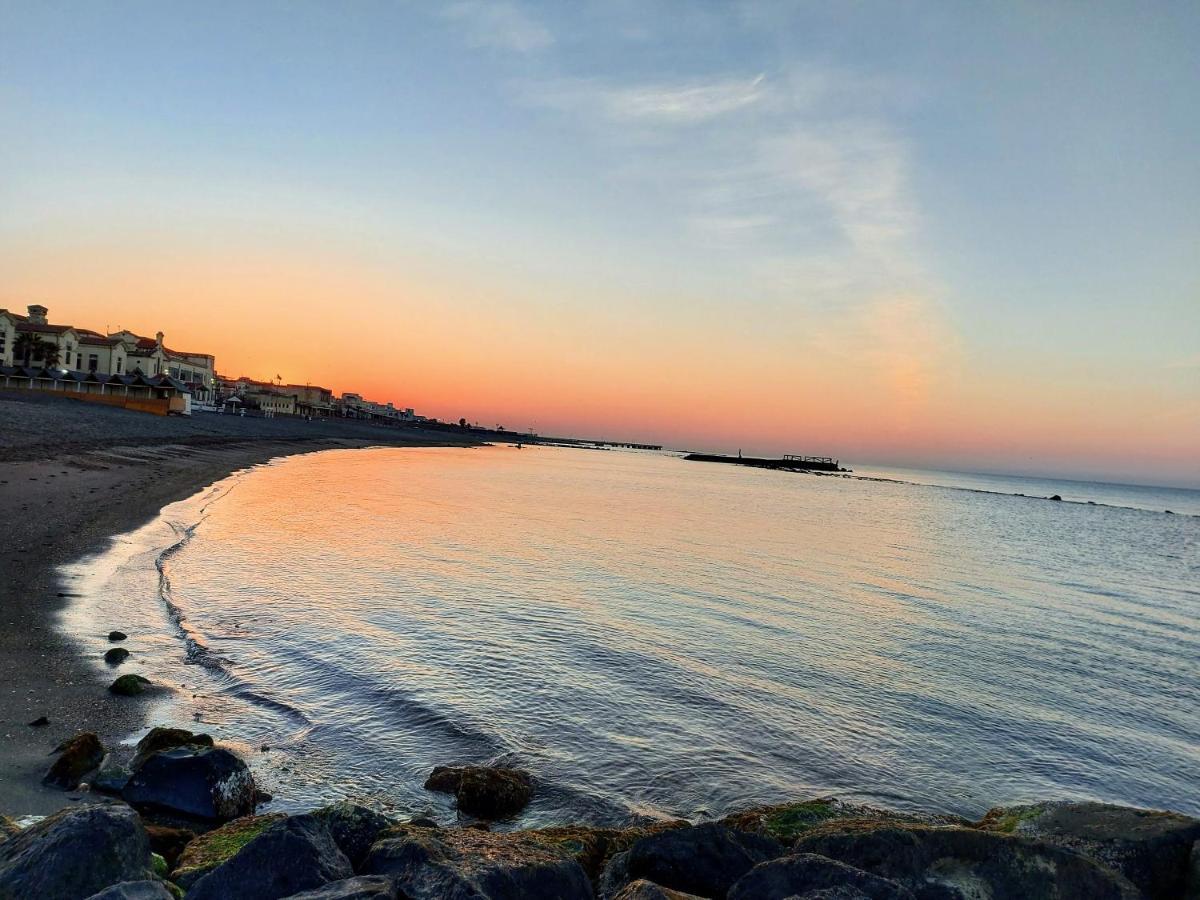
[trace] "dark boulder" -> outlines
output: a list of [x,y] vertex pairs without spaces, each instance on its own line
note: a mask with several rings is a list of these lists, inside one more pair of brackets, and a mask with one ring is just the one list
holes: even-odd
[[155,726],[136,745],[134,758],[130,761],[130,768],[136,770],[144,761],[156,752],[183,746],[214,747],[213,739],[207,734],[190,732],[184,729]]
[[437,830],[399,826],[385,833],[371,850],[362,868],[363,873],[389,876],[402,894],[414,900],[517,900],[521,898],[553,898],[560,900],[592,900],[592,887],[577,859],[527,832],[498,833],[471,829]]
[[703,900],[695,895],[671,890],[645,880],[637,880],[627,885],[620,893],[616,895],[615,900]]
[[840,890],[872,900],[915,900],[913,892],[895,882],[824,857],[811,854],[799,854],[766,862],[757,866],[735,883],[728,895],[729,900],[783,900],[795,896],[808,896],[819,891]]
[[104,759],[104,749],[97,735],[91,732],[82,732],[58,745],[53,752],[59,755],[42,779],[43,784],[69,790],[74,789],[86,774],[96,769]]
[[382,876],[359,876],[331,883],[319,888],[293,895],[289,900],[395,900],[398,895],[397,889],[389,878]]
[[285,819],[284,815],[279,813],[257,816],[247,816],[233,821],[198,836],[186,843],[175,864],[170,879],[186,891],[201,878],[233,856],[252,840],[273,825]]
[[66,809],[24,829],[0,845],[0,898],[37,898],[41,900],[80,900],[117,883],[152,878],[149,842],[139,818],[133,810],[123,804],[105,804]]
[[110,665],[119,665],[125,661],[130,655],[130,651],[123,647],[113,647],[104,653],[104,661]]
[[119,883],[91,896],[88,900],[174,900],[173,896],[161,881],[155,880],[143,880]]
[[144,761],[133,774],[122,793],[125,800],[136,807],[164,809],[207,820],[227,821],[252,813],[255,807],[256,788],[252,774],[244,762],[229,750],[188,745],[157,752]]
[[117,642],[126,640],[127,636],[125,633],[118,630],[109,631],[108,638],[109,642]]
[[1048,498],[1052,501],[1060,502],[1062,501],[1062,497],[1061,496],[1056,494]]
[[650,834],[634,842],[627,852],[613,857],[601,879],[605,889],[610,893],[623,886],[623,880],[644,879],[670,889],[710,897],[723,898],[734,883],[759,863],[781,856],[784,852],[782,845],[770,837],[734,830],[715,822]]
[[46,727],[51,723],[47,716],[43,715],[29,722],[27,726],[34,728]]
[[873,827],[814,832],[797,840],[795,852],[817,854],[896,882],[922,897],[969,898],[983,895],[994,900],[1060,900],[1064,898],[1085,898],[1089,900],[1136,900],[1140,895],[1135,887],[1118,874],[1072,851],[1015,837],[970,828],[884,825]]
[[[1121,873],[1149,897],[1182,897],[1188,880],[1189,861],[1194,843],[1200,839],[1200,820],[1179,814],[1088,802],[1061,801],[992,809],[978,825],[982,829],[1024,837],[1077,851]],[[1195,887],[1200,898],[1200,883]]]
[[276,900],[352,877],[353,873],[349,862],[337,847],[327,828],[311,814],[286,818],[270,826],[224,862],[196,881],[187,892],[187,900],[224,900],[235,897],[241,900]]
[[142,676],[134,674],[125,674],[117,678],[109,687],[109,692],[122,696],[136,696],[142,694],[151,684],[150,680]]
[[424,785],[427,790],[454,794],[460,811],[486,819],[506,818],[517,813],[527,805],[533,794],[532,780],[527,772],[511,768],[474,766],[448,767],[439,766],[434,769]]
[[349,802],[339,802],[315,811],[311,814],[322,822],[328,829],[336,844],[357,871],[360,866],[381,832],[396,824],[393,820],[367,807]]

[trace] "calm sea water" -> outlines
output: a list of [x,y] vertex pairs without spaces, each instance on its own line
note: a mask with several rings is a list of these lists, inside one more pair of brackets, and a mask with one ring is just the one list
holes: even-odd
[[[244,749],[279,809],[300,809],[340,796],[368,799],[398,812],[453,816],[446,799],[420,786],[435,764],[504,761],[533,771],[539,792],[519,824],[581,819],[612,823],[642,816],[716,816],[739,806],[829,792],[889,805],[977,815],[995,803],[1054,796],[1091,798],[1200,813],[1200,493],[929,473],[871,472],[912,482],[798,475],[698,463],[660,454],[496,447],[476,449],[335,451],[280,460],[223,481],[63,573],[83,596],[64,621],[99,657],[109,628],[128,630],[134,658],[124,666],[174,688],[153,710],[154,721],[201,727]],[[1013,494],[1064,495],[1059,503]]]

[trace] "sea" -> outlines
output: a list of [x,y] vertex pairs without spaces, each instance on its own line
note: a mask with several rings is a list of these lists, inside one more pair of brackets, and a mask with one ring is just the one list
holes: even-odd
[[348,797],[398,815],[456,816],[450,799],[422,788],[434,765],[489,763],[527,768],[536,780],[535,800],[509,827],[575,822],[615,825],[675,817],[711,819],[747,806],[828,795],[889,807],[979,816],[993,805],[1048,798],[1090,799],[1200,813],[1200,491],[866,467],[842,476],[790,473],[690,461],[669,453],[502,445],[485,447],[336,450],[276,459],[213,484],[61,573],[75,598],[61,623],[103,671],[109,629],[125,630],[133,656],[122,666],[166,688],[149,707],[150,722],[206,731],[245,755],[275,810],[298,811]]

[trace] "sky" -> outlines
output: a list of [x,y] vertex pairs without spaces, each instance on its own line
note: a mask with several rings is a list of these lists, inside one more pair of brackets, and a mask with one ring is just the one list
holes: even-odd
[[681,448],[831,455],[854,461],[1200,486],[1200,4],[1172,3],[655,2],[648,0],[381,2],[0,2],[0,307],[49,306],[52,321],[102,330],[164,331],[172,348],[215,354],[221,373],[320,384],[443,417],[563,434],[651,441]]

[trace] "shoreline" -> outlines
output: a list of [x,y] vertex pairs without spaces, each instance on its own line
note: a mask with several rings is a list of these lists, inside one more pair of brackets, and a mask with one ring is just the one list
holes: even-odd
[[[0,682],[5,686],[0,695],[0,815],[48,815],[77,798],[40,784],[54,747],[80,731],[95,731],[106,744],[115,744],[142,726],[147,701],[114,697],[80,646],[58,628],[58,618],[71,599],[59,580],[59,568],[105,550],[112,538],[148,523],[167,505],[188,497],[237,471],[280,457],[333,449],[356,449],[374,446],[423,447],[476,445],[441,433],[334,422],[312,423],[230,418],[232,422],[158,420],[132,412],[68,405],[62,399],[29,401],[0,393],[0,520],[6,523],[0,554],[4,576],[0,581]],[[90,441],[70,440],[73,427],[96,434]],[[28,725],[43,715],[50,720],[43,728]]]

